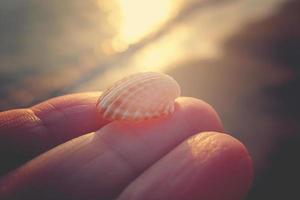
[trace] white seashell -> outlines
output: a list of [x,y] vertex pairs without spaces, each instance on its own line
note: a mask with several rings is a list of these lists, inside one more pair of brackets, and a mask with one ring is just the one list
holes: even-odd
[[98,110],[102,115],[105,118],[112,120],[132,120],[136,121],[154,118],[172,113],[174,110],[174,101],[180,94],[180,88],[177,82],[171,77],[167,75],[155,72],[145,72],[131,75],[118,81],[103,93],[100,97],[96,105]]

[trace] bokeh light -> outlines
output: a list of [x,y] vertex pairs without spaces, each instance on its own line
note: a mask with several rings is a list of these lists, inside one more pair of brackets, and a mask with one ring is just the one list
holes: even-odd
[[118,0],[120,5],[121,20],[121,24],[119,34],[120,40],[128,44],[132,44],[138,41],[147,34],[151,33],[157,30],[159,26],[160,26],[170,18],[172,5],[172,0],[154,0],[150,1],[144,0]]

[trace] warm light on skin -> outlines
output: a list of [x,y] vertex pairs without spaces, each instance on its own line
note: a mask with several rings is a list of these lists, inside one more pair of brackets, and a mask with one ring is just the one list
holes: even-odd
[[131,44],[136,42],[149,33],[154,31],[161,25],[169,18],[171,13],[172,1],[170,0],[119,0],[120,7],[121,11],[121,24],[119,36],[121,41],[128,44]]

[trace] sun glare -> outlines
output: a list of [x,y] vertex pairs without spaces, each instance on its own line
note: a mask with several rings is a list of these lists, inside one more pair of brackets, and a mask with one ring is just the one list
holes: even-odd
[[157,29],[161,25],[170,17],[171,11],[171,0],[118,0],[120,5],[121,13],[121,25],[119,35],[119,39],[123,42],[127,44],[131,44],[136,42],[146,35]]

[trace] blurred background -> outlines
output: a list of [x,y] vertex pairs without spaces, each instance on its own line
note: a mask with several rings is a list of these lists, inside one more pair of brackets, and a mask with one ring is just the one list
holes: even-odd
[[155,71],[167,73],[174,77],[182,87],[182,95],[203,99],[212,105],[219,113],[223,121],[226,131],[242,141],[247,147],[253,157],[256,173],[255,181],[247,199],[300,199],[299,186],[292,184],[300,180],[300,105],[300,1],[294,0],[150,0],[55,0],[49,1],[27,0],[0,0],[0,111],[29,106],[52,97],[77,92],[103,90],[110,84],[128,74],[143,71]]

